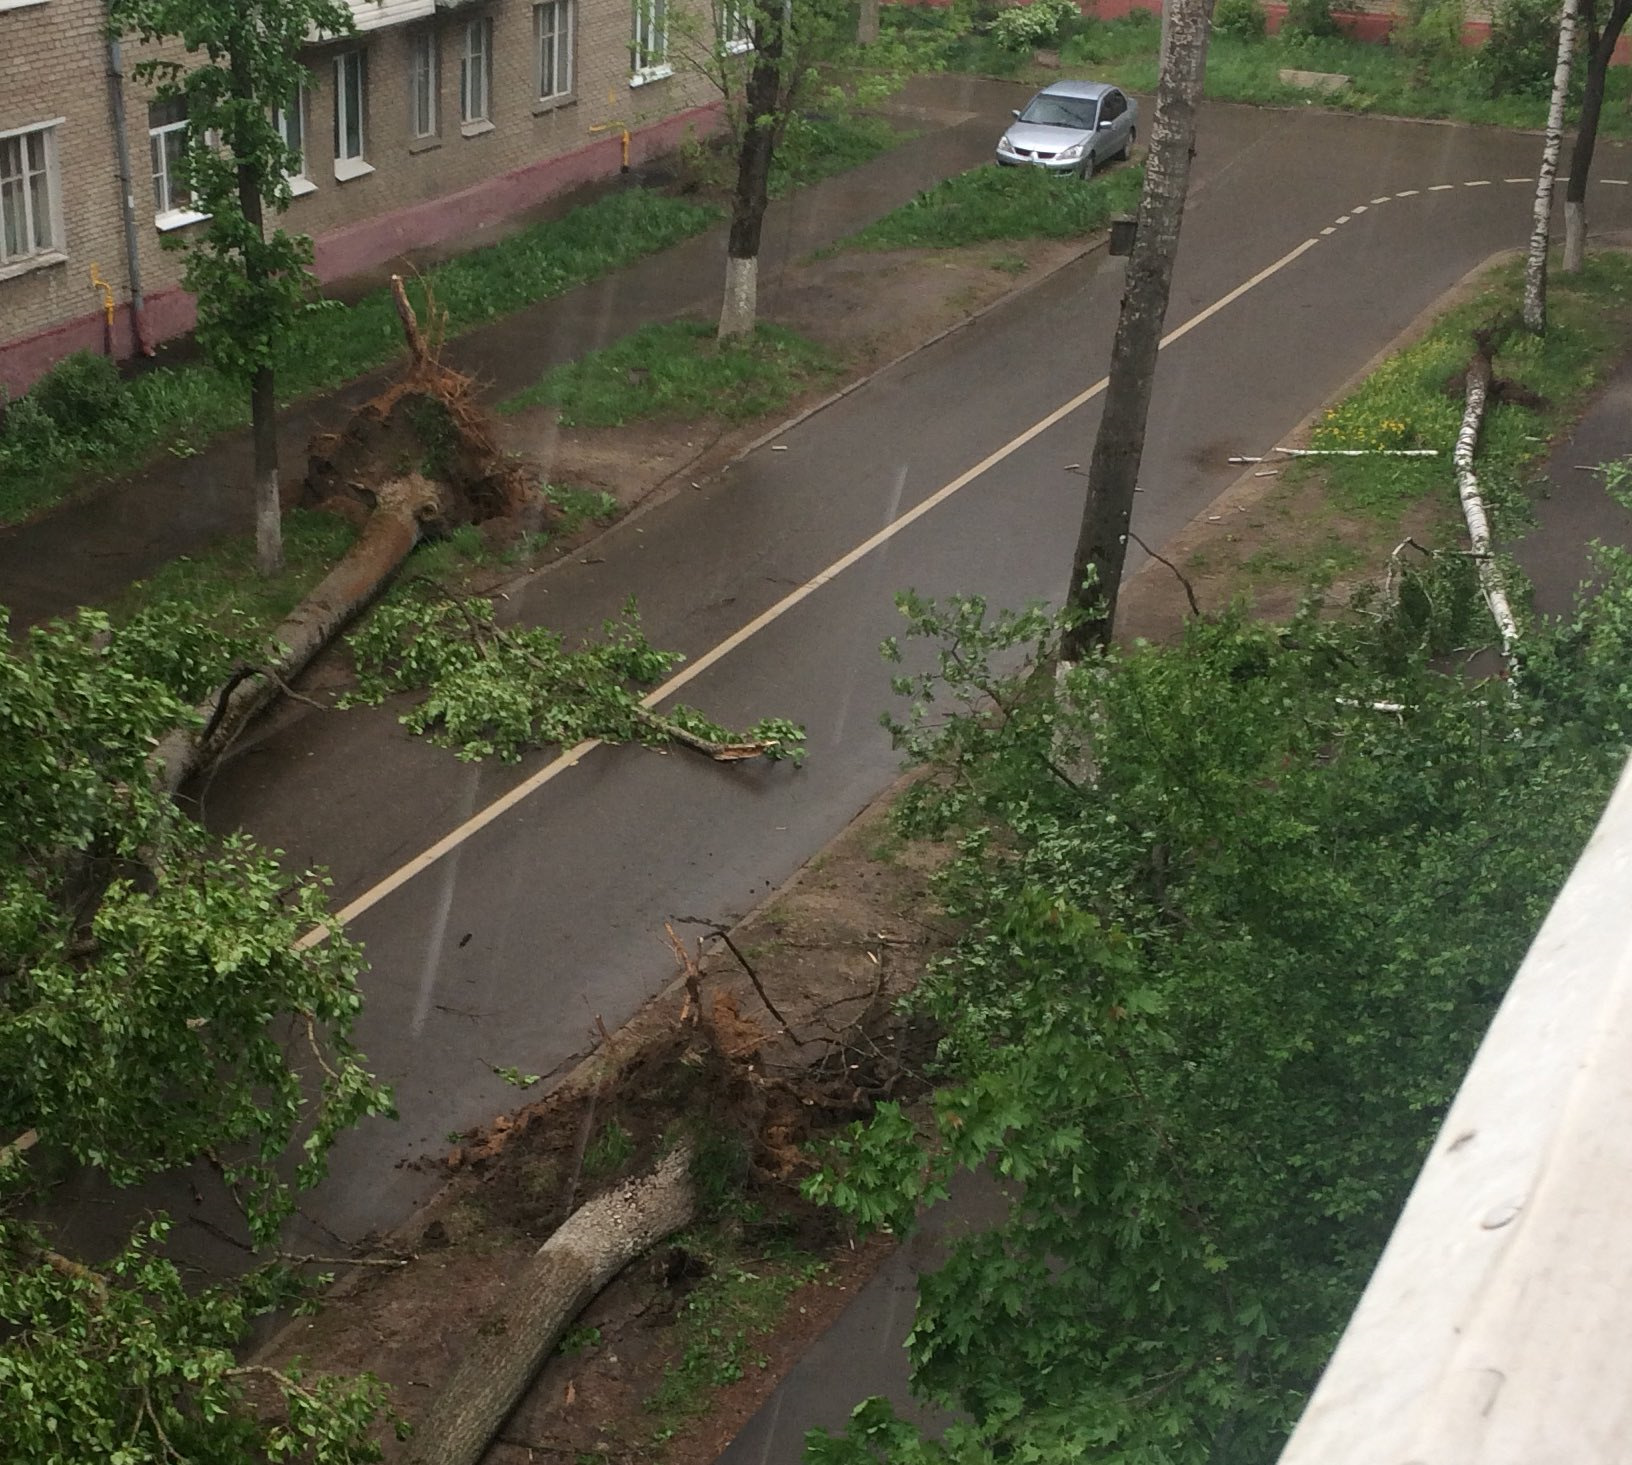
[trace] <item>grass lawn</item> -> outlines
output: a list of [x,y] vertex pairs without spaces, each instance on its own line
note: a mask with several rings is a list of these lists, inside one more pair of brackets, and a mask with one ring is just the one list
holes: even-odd
[[954,248],[970,244],[1034,238],[1074,238],[1105,228],[1114,214],[1136,211],[1144,173],[1137,167],[1117,167],[1086,182],[1074,177],[1055,178],[1035,168],[1005,168],[989,163],[936,185],[838,245],[834,249]]
[[[1461,382],[1472,348],[1472,329],[1518,313],[1524,263],[1518,260],[1494,270],[1476,296],[1446,312],[1421,339],[1386,360],[1348,396],[1327,410],[1310,433],[1310,447],[1340,449],[1436,449],[1435,458],[1372,457],[1311,459],[1276,465],[1280,475],[1237,534],[1216,537],[1185,561],[1194,573],[1217,577],[1222,598],[1244,593],[1257,600],[1298,594],[1315,579],[1373,573],[1407,532],[1465,545],[1451,456],[1463,409]],[[1503,338],[1495,358],[1495,374],[1536,394],[1542,406],[1500,401],[1487,411],[1478,456],[1480,486],[1492,515],[1497,545],[1508,544],[1528,525],[1531,481],[1552,440],[1576,420],[1593,390],[1624,356],[1632,317],[1632,255],[1607,253],[1591,256],[1581,275],[1550,275],[1548,334],[1535,338],[1516,328]]]
[[762,322],[751,341],[719,346],[712,326],[691,321],[647,325],[600,352],[550,370],[538,383],[498,405],[506,413],[544,404],[558,408],[563,425],[575,427],[617,427],[640,419],[713,417],[728,422],[749,420],[782,407],[802,390],[833,374],[838,365],[821,348],[790,331]]

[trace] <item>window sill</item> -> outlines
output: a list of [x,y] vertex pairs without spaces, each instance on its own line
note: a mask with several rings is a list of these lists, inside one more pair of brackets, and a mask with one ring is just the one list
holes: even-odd
[[194,210],[173,210],[156,215],[154,221],[158,231],[168,233],[201,222],[207,221],[211,216]]
[[578,99],[573,93],[569,92],[550,97],[537,99],[532,108],[533,115],[538,116],[557,111],[567,107],[576,105]]
[[638,72],[630,77],[629,86],[635,88],[647,85],[667,79],[673,76],[675,70],[669,65],[663,65]]
[[726,55],[740,55],[753,49],[753,42],[747,38],[727,42],[723,48]]
[[434,150],[442,146],[442,137],[436,134],[433,134],[413,139],[409,142],[408,150],[411,156]]
[[334,175],[337,181],[344,182],[367,176],[375,171],[374,167],[361,158],[336,159],[334,165]]
[[309,178],[303,175],[296,175],[285,178],[292,197],[301,197],[317,191],[317,185]]
[[0,264],[0,281],[10,279],[50,267],[67,264],[68,256],[64,252],[51,250],[22,257],[9,263]]
[[483,118],[461,123],[460,130],[461,136],[467,138],[482,136],[495,130],[495,125],[492,120]]

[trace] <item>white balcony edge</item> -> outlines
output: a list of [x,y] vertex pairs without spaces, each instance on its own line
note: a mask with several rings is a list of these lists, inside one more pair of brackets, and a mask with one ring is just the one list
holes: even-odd
[[1363,1297],[1281,1461],[1283,1465],[1582,1465],[1625,1460],[1632,1447],[1632,1329],[1626,1321],[1632,1309],[1632,772],[1630,767],[1537,936],[1474,1059]]

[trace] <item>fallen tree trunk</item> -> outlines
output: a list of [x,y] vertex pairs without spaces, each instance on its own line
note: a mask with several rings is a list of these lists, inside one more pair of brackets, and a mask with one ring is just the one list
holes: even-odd
[[1493,373],[1489,344],[1481,338],[1467,371],[1464,414],[1453,455],[1460,498],[1469,532],[1471,551],[1475,559],[1481,588],[1499,631],[1503,659],[1511,670],[1518,634],[1500,566],[1494,556],[1488,516],[1480,490],[1474,463],[1475,449],[1491,387]]
[[409,1465],[475,1465],[579,1313],[627,1264],[693,1219],[697,1203],[690,1172],[692,1151],[684,1144],[666,1156],[653,1172],[592,1200],[574,1212],[542,1246],[508,1290],[506,1304],[482,1324],[454,1374],[417,1427],[408,1455]]
[[421,519],[437,502],[436,488],[425,479],[413,474],[380,487],[375,508],[357,540],[328,575],[273,632],[270,639],[282,651],[267,668],[244,668],[210,701],[197,709],[204,726],[176,729],[160,742],[148,760],[156,789],[173,797],[189,778],[219,757],[252,719],[327,646],[337,632],[376,597],[417,544]]

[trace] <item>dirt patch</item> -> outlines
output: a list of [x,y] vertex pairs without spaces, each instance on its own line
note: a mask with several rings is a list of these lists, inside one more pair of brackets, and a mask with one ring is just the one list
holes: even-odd
[[[761,319],[795,331],[827,349],[841,366],[837,389],[831,380],[791,403],[782,415],[791,417],[988,308],[1019,286],[1045,277],[1085,252],[1081,241],[1023,241],[955,249],[846,252],[798,262],[761,281]],[[647,421],[616,428],[569,428],[560,426],[555,408],[538,406],[505,419],[501,438],[508,451],[537,465],[551,484],[606,492],[627,510],[665,489],[695,483],[717,472],[765,432],[766,423],[728,424],[717,421]]]
[[677,932],[689,970],[677,963],[677,980],[544,1099],[460,1137],[452,1151],[415,1162],[447,1171],[449,1182],[435,1201],[336,1288],[322,1314],[293,1324],[273,1345],[276,1358],[300,1357],[316,1370],[370,1371],[390,1385],[395,1409],[410,1422],[424,1413],[478,1329],[489,1325],[518,1269],[575,1205],[644,1166],[683,1129],[703,1138],[698,1168],[706,1218],[627,1270],[585,1311],[486,1457],[491,1465],[525,1461],[709,1463],[884,1259],[889,1241],[856,1242],[835,1215],[803,1201],[797,1184],[811,1166],[802,1148],[863,1114],[879,1098],[921,1095],[934,1035],[899,1013],[897,1000],[949,937],[928,889],[941,852],[891,838],[883,800],[730,936],[735,954],[716,936]]
[[1460,523],[1452,500],[1414,503],[1396,519],[1386,521],[1342,512],[1332,503],[1318,468],[1269,465],[1252,468],[1159,551],[1172,567],[1151,560],[1124,587],[1118,615],[1118,640],[1172,640],[1190,611],[1181,572],[1203,613],[1216,614],[1239,600],[1257,618],[1282,623],[1291,617],[1315,580],[1326,580],[1334,603],[1343,602],[1363,584],[1382,581],[1391,551],[1409,536],[1428,546],[1451,542]]

